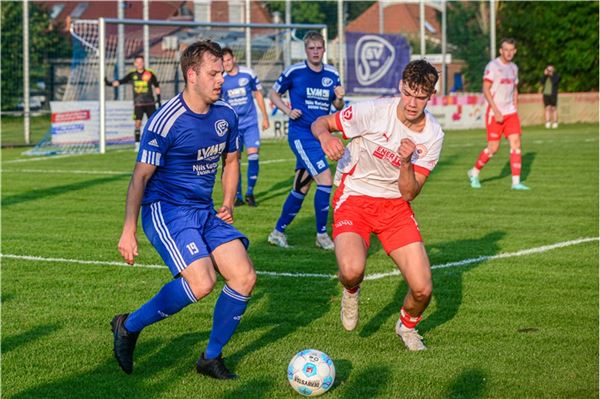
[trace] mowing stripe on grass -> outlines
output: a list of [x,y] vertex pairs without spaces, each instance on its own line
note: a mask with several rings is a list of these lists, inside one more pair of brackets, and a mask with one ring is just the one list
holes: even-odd
[[[131,175],[133,171],[110,171],[88,170],[79,170],[57,169],[2,169],[0,172],[7,173],[5,172],[16,173],[32,173],[61,174],[78,174],[101,175]],[[295,159],[280,159],[268,160],[260,161],[261,165],[268,164],[290,162],[295,161]],[[244,162],[240,165],[247,166],[247,162]]]
[[[501,253],[496,255],[482,256],[431,266],[431,270],[443,269],[464,266],[471,264],[492,260],[514,257],[518,257],[545,252],[552,250],[595,241],[599,241],[599,237],[586,237],[533,248],[526,249],[515,252],[507,253]],[[0,254],[0,258],[5,258],[32,261],[69,263],[89,265],[107,266],[134,267],[161,269],[166,269],[167,267],[163,265],[151,264],[139,264],[131,266],[123,262],[82,260],[61,258],[48,258],[36,256],[19,255],[11,254]],[[338,275],[332,274],[306,273],[273,272],[271,271],[257,271],[258,275],[274,277],[313,278],[335,279]],[[401,274],[398,270],[389,272],[372,274],[365,276],[365,280],[376,280]]]

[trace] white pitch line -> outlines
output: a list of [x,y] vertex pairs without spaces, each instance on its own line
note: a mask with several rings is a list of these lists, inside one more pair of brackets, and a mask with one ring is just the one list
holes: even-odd
[[[437,265],[432,265],[431,270],[465,266],[470,264],[493,260],[514,257],[518,257],[545,252],[556,249],[599,240],[599,237],[587,237],[569,241],[568,241],[532,248],[510,253],[502,253],[495,255],[483,256]],[[375,280],[389,276],[401,274],[398,270],[386,273],[379,273],[366,276],[364,280]]]
[[[600,240],[599,237],[586,237],[533,248],[526,249],[515,252],[465,259],[460,261],[451,262],[438,265],[431,265],[432,270],[464,266],[471,264],[492,260],[514,257],[518,257],[545,252],[556,249]],[[166,265],[150,264],[138,264],[131,266],[123,262],[82,260],[61,258],[48,258],[36,256],[32,256],[8,254],[0,254],[0,258],[5,258],[32,261],[69,263],[104,266],[135,267],[157,269],[166,269]],[[272,277],[313,278],[336,279],[338,275],[332,274],[306,273],[273,272],[271,271],[257,271],[257,274]],[[365,280],[376,280],[401,274],[398,270],[385,273],[376,273],[365,276]]]
[[58,155],[42,157],[30,158],[22,158],[11,160],[5,161],[2,163],[6,164],[13,163],[18,163],[40,161],[44,161],[63,158],[78,156],[85,155],[88,155],[84,153],[82,154],[72,154]]
[[4,173],[10,172],[17,173],[34,173],[39,174],[43,173],[52,174],[75,174],[98,175],[128,175],[132,174],[132,171],[127,172],[125,171],[102,171],[80,170],[73,170],[51,169],[2,169],[1,172]]

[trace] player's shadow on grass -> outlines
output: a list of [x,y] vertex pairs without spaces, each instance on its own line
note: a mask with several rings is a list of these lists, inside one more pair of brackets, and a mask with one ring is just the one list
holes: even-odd
[[12,205],[19,204],[24,202],[33,201],[72,192],[74,191],[88,189],[94,186],[110,183],[119,180],[131,177],[130,172],[116,175],[82,181],[65,185],[50,187],[42,189],[36,189],[10,196],[4,197],[2,200],[2,207],[5,208]]
[[[476,260],[481,256],[492,256],[498,253],[500,249],[499,242],[506,234],[500,231],[494,231],[478,239],[460,240],[426,246],[432,268],[433,290],[433,299],[435,303],[435,310],[429,315],[425,314],[423,321],[419,326],[419,331],[424,332],[432,330],[455,317],[462,302],[463,292],[462,274],[480,265],[485,260]],[[367,322],[358,334],[362,337],[367,337],[377,332],[386,321],[392,317],[396,320],[408,289],[405,282],[401,281],[398,285],[392,301]]]
[[293,176],[287,179],[282,180],[272,185],[268,188],[261,191],[255,192],[255,200],[262,202],[267,201],[274,198],[285,196],[291,191],[293,184],[294,180]]
[[58,323],[53,323],[51,324],[39,325],[32,328],[27,331],[18,334],[7,336],[3,333],[2,340],[2,354],[4,355],[15,349],[32,341],[40,339],[61,329],[62,325]]
[[[255,330],[263,331],[260,336],[242,347],[237,346],[234,341],[225,351],[234,364],[247,355],[266,348],[309,325],[315,324],[329,313],[332,303],[339,295],[338,280],[334,278],[337,268],[334,254],[315,247],[314,240],[315,230],[313,210],[297,218],[287,231],[293,245],[292,249],[275,247],[267,243],[266,239],[253,243],[250,250],[250,255],[257,271],[270,271],[284,273],[315,273],[332,275],[331,279],[320,277],[292,277],[288,276],[274,277],[259,274],[256,287],[247,314],[244,318],[236,334],[245,334]],[[307,333],[295,339],[298,346],[290,349],[290,358],[294,351],[309,348],[316,345],[313,334]],[[284,371],[289,359],[281,359],[279,367]],[[299,237],[310,237],[307,242]],[[319,259],[321,263],[315,265],[315,259]]]
[[454,379],[443,397],[450,399],[459,398],[474,399],[483,397],[486,389],[486,375],[481,369],[466,369],[457,376]]
[[[522,161],[521,176],[520,180],[525,181],[529,175],[531,170],[531,167],[534,161],[536,154],[535,152],[527,152],[522,157]],[[510,159],[505,164],[498,176],[494,176],[479,180],[483,183],[501,179],[511,176],[511,172]]]
[[376,397],[381,394],[381,392],[389,383],[391,377],[391,371],[388,366],[374,365],[360,371],[351,376],[349,381],[346,382],[343,388],[340,398],[344,399],[365,398],[371,398]]
[[135,353],[135,366],[133,374],[127,375],[120,369],[112,353],[112,338],[108,333],[101,345],[106,348],[106,354],[103,361],[94,367],[89,367],[87,358],[76,359],[70,361],[81,362],[80,369],[85,371],[74,373],[63,378],[28,389],[11,397],[15,399],[36,398],[71,398],[76,399],[92,397],[100,398],[115,397],[127,397],[160,398],[165,397],[166,393],[190,375],[198,379],[198,384],[211,384],[213,380],[196,374],[195,365],[200,349],[200,342],[205,342],[208,337],[210,327],[208,325],[205,330],[200,333],[184,334],[169,340],[162,338],[150,338],[146,337],[153,334],[149,329],[140,336]]

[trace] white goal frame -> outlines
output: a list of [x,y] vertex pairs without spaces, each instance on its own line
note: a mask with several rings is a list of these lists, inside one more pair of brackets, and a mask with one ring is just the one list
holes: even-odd
[[[210,23],[189,21],[177,21],[130,19],[98,18],[98,37],[99,73],[98,77],[99,87],[99,152],[103,155],[106,151],[106,97],[105,88],[103,83],[106,76],[106,24],[127,25],[158,26],[203,27],[212,28],[244,28],[245,32],[246,58],[246,62],[247,66],[251,66],[251,37],[250,33],[251,29],[274,29],[279,30],[306,29],[319,30],[327,41],[327,26],[323,24],[279,24],[257,23],[236,23],[214,22]],[[291,41],[287,41],[286,45],[291,46]],[[324,61],[325,63],[327,60],[325,52]]]

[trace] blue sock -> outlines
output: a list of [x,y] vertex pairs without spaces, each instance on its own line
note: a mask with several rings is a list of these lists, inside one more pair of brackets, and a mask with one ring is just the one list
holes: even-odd
[[248,168],[247,173],[248,185],[246,193],[248,195],[253,195],[254,188],[256,184],[259,172],[259,155],[260,154],[257,153],[248,155]]
[[213,316],[213,325],[207,347],[204,354],[205,359],[211,359],[215,358],[221,354],[223,348],[228,342],[237,328],[246,309],[250,296],[245,296],[225,285],[215,305]]
[[329,208],[330,196],[332,185],[318,185],[317,188],[314,199],[314,203],[316,219],[317,233],[323,233],[327,232],[327,227]]
[[283,232],[287,226],[291,223],[301,208],[305,195],[298,191],[292,190],[284,203],[280,217],[277,222],[276,227],[277,231]]
[[164,285],[156,295],[138,309],[129,315],[124,324],[125,328],[130,332],[136,333],[140,331],[145,327],[161,320],[178,312],[188,305],[196,301],[190,286],[184,278],[177,278]]
[[238,178],[238,185],[237,189],[236,198],[242,200],[242,179],[241,168],[241,164]]

